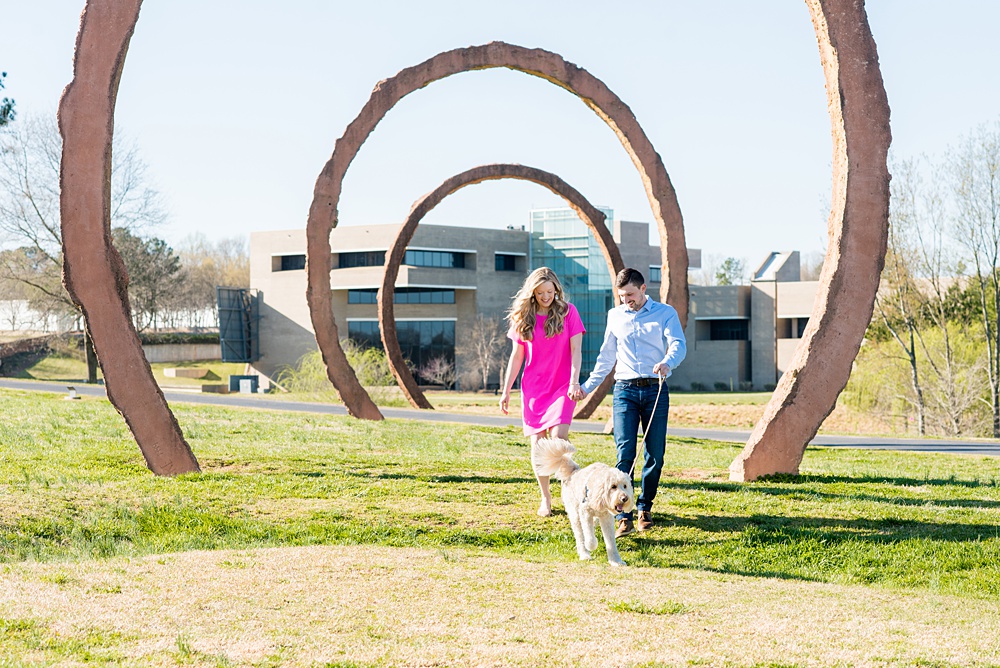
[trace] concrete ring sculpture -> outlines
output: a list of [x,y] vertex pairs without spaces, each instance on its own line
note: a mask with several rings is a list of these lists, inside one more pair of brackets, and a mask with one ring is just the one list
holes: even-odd
[[833,138],[833,192],[829,228],[829,243],[816,302],[802,340],[745,447],[729,468],[731,480],[746,481],[773,473],[797,473],[806,447],[832,409],[846,384],[873,310],[887,246],[889,196],[888,150],[890,142],[889,107],[879,67],[877,51],[862,2],[854,0],[807,0],[818,41],[824,71]]
[[[563,198],[577,213],[593,233],[603,253],[613,285],[617,274],[624,266],[618,247],[606,225],[604,214],[597,209],[579,192],[556,175],[536,168],[517,164],[490,164],[476,167],[449,178],[435,189],[415,202],[405,222],[399,230],[387,254],[385,271],[378,298],[379,324],[382,340],[392,372],[410,403],[417,408],[432,409],[430,402],[419,388],[402,355],[395,324],[394,305],[392,295],[405,252],[421,220],[446,197],[464,187],[490,180],[515,179],[530,181],[546,188]],[[575,416],[578,420],[589,417],[606,394],[613,381],[613,375],[609,374],[601,388],[591,394],[578,408]]]
[[540,77],[575,94],[614,131],[639,171],[656,220],[661,242],[662,271],[661,298],[675,306],[685,323],[688,305],[687,273],[688,261],[682,218],[673,187],[661,160],[630,109],[605,84],[585,70],[565,60],[557,54],[539,49],[529,49],[500,42],[444,52],[379,83],[363,108],[336,143],[333,154],[317,179],[307,224],[307,296],[314,332],[330,378],[353,416],[381,420],[381,414],[348,364],[338,339],[338,332],[332,309],[330,232],[336,226],[343,179],[349,166],[365,141],[388,111],[403,97],[436,81],[458,73],[502,67]]
[[125,56],[138,16],[141,0],[89,0],[83,12],[76,45],[73,79],[64,92],[57,112],[63,148],[60,172],[60,203],[64,261],[63,282],[70,295],[82,312],[103,372],[108,398],[125,419],[150,469],[156,474],[169,475],[199,471],[199,466],[153,376],[131,320],[127,292],[127,271],[110,238],[110,173],[114,107]]

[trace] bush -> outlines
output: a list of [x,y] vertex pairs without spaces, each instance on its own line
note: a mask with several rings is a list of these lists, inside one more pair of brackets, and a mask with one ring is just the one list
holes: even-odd
[[291,392],[314,393],[333,392],[334,388],[327,375],[327,371],[319,351],[315,350],[303,355],[294,367],[285,367],[275,376],[275,381],[278,385]]
[[748,381],[741,381],[739,384],[739,390],[742,392],[750,392],[752,389],[752,382]]
[[714,383],[714,390],[721,392],[730,391],[731,389],[730,385],[724,382],[718,381]]
[[776,384],[770,383],[764,385],[765,392],[766,391],[771,392],[775,390],[776,388]]
[[691,391],[703,391],[707,390],[707,386],[705,384],[698,382],[691,382]]
[[[362,348],[350,340],[344,340],[342,345],[349,364],[354,370],[360,384],[366,388],[374,402],[381,405],[404,405],[395,389],[396,381],[390,370],[385,352],[376,348]],[[337,393],[328,377],[326,368],[319,350],[314,350],[302,356],[294,367],[285,367],[275,376],[275,383],[292,393]]]

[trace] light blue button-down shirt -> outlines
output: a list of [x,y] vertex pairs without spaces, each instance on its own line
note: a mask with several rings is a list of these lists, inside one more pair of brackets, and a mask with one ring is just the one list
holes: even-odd
[[661,362],[671,370],[677,367],[686,356],[686,341],[678,315],[675,309],[669,305],[657,302],[647,296],[645,303],[638,311],[632,311],[624,304],[609,310],[605,335],[594,369],[582,387],[583,391],[588,394],[596,389],[614,366],[616,380],[629,380],[647,377],[656,377],[652,367]]

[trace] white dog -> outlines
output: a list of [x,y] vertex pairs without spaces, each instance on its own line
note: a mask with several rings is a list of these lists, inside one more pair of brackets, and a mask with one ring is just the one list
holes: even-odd
[[571,457],[576,448],[566,440],[556,438],[538,439],[532,450],[532,465],[537,476],[554,476],[562,482],[561,496],[573,530],[578,554],[581,560],[590,559],[591,552],[597,548],[595,525],[600,522],[609,563],[616,567],[625,565],[617,550],[615,537],[614,516],[619,513],[631,511],[635,505],[631,479],[626,474],[603,463],[595,463],[581,469]]

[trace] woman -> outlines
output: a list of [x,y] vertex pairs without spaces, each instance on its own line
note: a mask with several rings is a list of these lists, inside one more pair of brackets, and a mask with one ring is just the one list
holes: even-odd
[[[539,438],[552,437],[567,439],[576,402],[569,395],[579,390],[579,376],[582,362],[581,345],[585,329],[576,307],[567,302],[559,279],[551,269],[543,267],[531,272],[515,296],[507,317],[510,324],[508,336],[512,341],[512,351],[507,368],[502,397],[499,402],[501,411],[507,415],[512,386],[523,364],[524,370],[521,382],[522,408],[525,435],[530,436],[532,447]],[[551,500],[549,476],[536,476],[542,497],[537,513],[543,517],[551,515]]]

